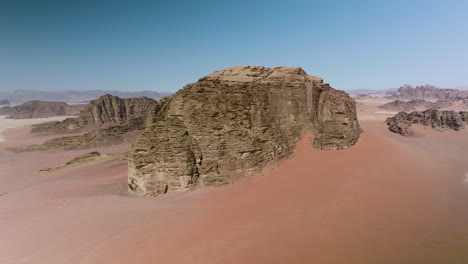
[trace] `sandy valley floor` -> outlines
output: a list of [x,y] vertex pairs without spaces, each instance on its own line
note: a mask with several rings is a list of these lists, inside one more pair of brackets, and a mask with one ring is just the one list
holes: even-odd
[[[5,131],[6,141],[0,144],[0,264],[32,263],[36,264],[91,263],[244,263],[401,264],[468,263],[468,183],[466,177],[468,170],[468,130],[457,132],[437,132],[425,129],[426,137],[406,138],[389,132],[383,122],[388,114],[378,112],[371,104],[360,111],[360,123],[364,131],[357,145],[347,150],[339,151],[321,151],[310,148],[308,135],[298,145],[294,158],[263,174],[225,187],[204,189],[182,194],[170,194],[152,198],[132,197],[126,193],[126,162],[118,158],[110,158],[100,162],[56,171],[52,173],[38,173],[41,168],[60,166],[72,158],[92,150],[68,151],[55,151],[17,154],[10,152],[8,148],[40,143],[51,136],[31,135],[27,126]],[[98,150],[104,153],[119,153],[129,150],[129,144]]]

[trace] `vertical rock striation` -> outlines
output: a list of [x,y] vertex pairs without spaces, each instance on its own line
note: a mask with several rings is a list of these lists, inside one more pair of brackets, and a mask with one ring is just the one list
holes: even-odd
[[186,86],[175,94],[160,101],[154,112],[144,133],[139,136],[132,150],[129,165],[129,188],[139,193],[152,195],[172,191],[188,190],[198,186],[216,186],[230,182],[249,173],[257,170],[270,161],[284,158],[291,154],[297,141],[307,129],[315,132],[314,147],[329,150],[348,148],[358,140],[361,130],[357,121],[355,105],[354,101],[344,92],[333,89],[320,78],[309,75],[299,67],[280,67],[274,68],[238,66],[213,73],[192,84]]

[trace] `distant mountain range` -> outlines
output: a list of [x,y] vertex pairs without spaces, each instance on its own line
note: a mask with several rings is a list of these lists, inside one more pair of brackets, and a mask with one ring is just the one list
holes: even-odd
[[158,100],[171,94],[166,92],[144,91],[138,91],[134,92],[124,91],[102,90],[91,90],[79,91],[75,90],[63,91],[44,91],[22,90],[15,90],[17,91],[5,92],[0,92],[0,100],[7,100],[11,104],[21,104],[25,102],[33,100],[48,101],[75,102],[87,102],[98,98],[105,94],[109,94],[123,98],[141,97],[144,96]]
[[350,90],[346,90],[344,91],[351,95],[361,95],[359,94],[374,95],[378,94],[380,95],[384,94],[387,95],[391,95],[395,93],[398,89],[399,88],[391,88],[387,89],[360,89]]
[[412,99],[423,99],[421,100],[430,99],[447,99],[451,100],[468,98],[468,91],[464,90],[440,88],[430,84],[419,86],[414,87],[410,85],[406,84],[400,87],[396,93],[392,95],[392,98],[399,99],[407,100]]

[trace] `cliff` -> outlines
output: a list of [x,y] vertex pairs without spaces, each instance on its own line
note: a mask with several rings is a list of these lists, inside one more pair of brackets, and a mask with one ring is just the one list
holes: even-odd
[[151,122],[137,140],[130,155],[128,184],[130,189],[138,193],[151,195],[173,191],[187,190],[202,186],[215,186],[227,183],[262,168],[266,163],[283,159],[291,154],[299,138],[308,130],[312,130],[315,135],[313,146],[320,149],[331,150],[348,148],[357,142],[361,132],[356,115],[355,102],[344,92],[333,89],[320,78],[309,75],[299,67],[280,67],[274,68],[239,66],[215,72],[184,88],[175,94],[160,101],[149,120]]

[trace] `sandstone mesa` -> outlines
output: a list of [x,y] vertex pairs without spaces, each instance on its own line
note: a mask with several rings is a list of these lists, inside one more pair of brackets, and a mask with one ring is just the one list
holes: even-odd
[[315,137],[312,143],[315,148],[326,150],[345,149],[356,143],[361,132],[357,119],[355,101],[344,92],[333,89],[320,78],[309,75],[300,67],[280,67],[272,68],[245,66],[237,66],[212,73],[196,82],[188,85],[173,95],[162,99],[157,105],[148,121],[149,124],[137,140],[130,155],[128,183],[130,190],[143,195],[154,195],[172,191],[181,191],[203,186],[216,186],[228,183],[260,169],[268,162],[282,159],[290,155],[300,137],[308,130],[314,131]]

